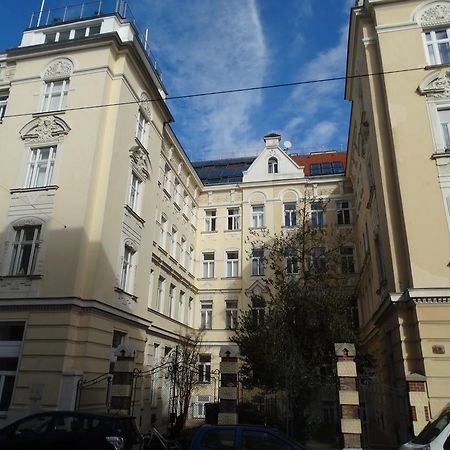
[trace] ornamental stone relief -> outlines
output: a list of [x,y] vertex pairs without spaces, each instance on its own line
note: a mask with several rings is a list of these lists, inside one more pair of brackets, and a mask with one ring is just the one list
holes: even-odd
[[61,141],[64,136],[70,131],[70,127],[60,118],[53,116],[47,117],[40,117],[30,122],[29,124],[25,125],[20,132],[21,138],[28,143],[52,143]]
[[450,5],[447,3],[437,3],[439,4],[434,4],[424,10],[421,15],[418,22],[422,27],[431,27],[450,23]]
[[151,105],[151,101],[147,94],[143,92],[140,98],[140,105],[143,111],[149,120],[150,118],[151,120],[152,110]]
[[419,95],[424,95],[428,97],[439,98],[450,98],[450,70],[446,70],[439,73],[437,77],[433,80],[427,84],[423,86],[419,86],[418,91]]
[[146,151],[139,146],[135,146],[130,149],[130,155],[132,162],[133,167],[141,178],[149,179],[148,159],[148,155]]
[[43,77],[44,81],[51,81],[61,79],[69,78],[73,70],[73,66],[72,62],[68,59],[59,59],[49,64],[45,70]]

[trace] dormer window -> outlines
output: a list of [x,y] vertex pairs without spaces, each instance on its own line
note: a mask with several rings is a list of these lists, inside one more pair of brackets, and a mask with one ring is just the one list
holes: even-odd
[[268,160],[268,172],[269,174],[273,174],[278,173],[278,161],[276,158],[272,157]]
[[450,64],[450,29],[440,29],[442,30],[429,31],[425,32],[424,35],[425,44],[427,52],[427,56],[429,65]]

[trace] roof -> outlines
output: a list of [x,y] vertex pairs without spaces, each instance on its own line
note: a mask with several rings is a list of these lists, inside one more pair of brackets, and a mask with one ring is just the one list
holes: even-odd
[[[243,172],[247,170],[257,157],[242,157],[236,158],[212,160],[193,162],[192,165],[204,185],[209,185],[232,184],[242,182]],[[342,174],[345,172],[346,152],[328,151],[322,152],[313,152],[307,155],[293,154],[288,155],[300,166],[304,166],[305,176],[318,176],[338,174]]]

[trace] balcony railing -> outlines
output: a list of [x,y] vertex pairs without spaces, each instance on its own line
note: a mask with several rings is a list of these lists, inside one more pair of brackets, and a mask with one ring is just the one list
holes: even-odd
[[137,21],[130,8],[128,3],[124,0],[98,0],[94,1],[71,5],[67,5],[63,7],[49,9],[33,12],[30,19],[29,28],[31,29],[47,27],[72,22],[115,14],[119,15],[124,20],[126,20],[132,24],[135,30],[137,39],[142,46],[158,76],[161,77],[161,72],[157,66],[156,60],[150,49],[146,38],[146,34],[141,33]]

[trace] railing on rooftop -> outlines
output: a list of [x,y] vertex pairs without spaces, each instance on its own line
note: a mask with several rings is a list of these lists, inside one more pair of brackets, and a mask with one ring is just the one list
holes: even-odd
[[81,20],[85,20],[112,14],[117,14],[123,19],[133,24],[135,29],[137,38],[147,55],[149,60],[160,78],[162,73],[157,65],[156,60],[149,47],[147,40],[147,33],[143,34],[139,28],[137,21],[131,10],[127,1],[123,0],[95,0],[97,1],[84,2],[79,4],[69,5],[62,7],[43,10],[32,13],[29,25],[29,29],[52,26]]

